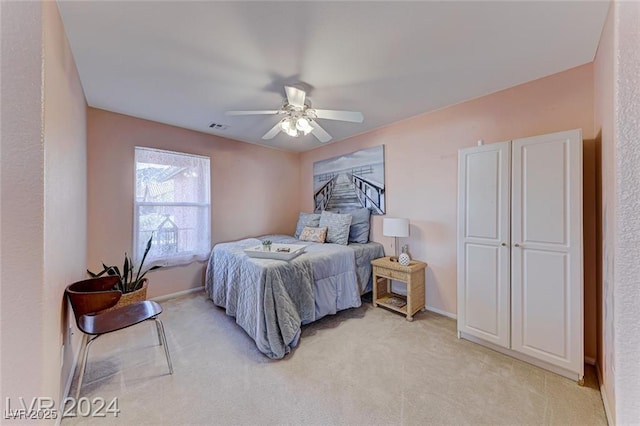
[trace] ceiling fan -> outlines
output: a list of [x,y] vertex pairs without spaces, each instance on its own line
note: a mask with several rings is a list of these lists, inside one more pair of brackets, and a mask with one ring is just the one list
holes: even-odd
[[318,124],[317,119],[324,119],[362,123],[363,121],[363,115],[359,112],[318,109],[312,108],[311,103],[306,97],[306,92],[295,87],[289,86],[284,86],[287,98],[281,108],[277,110],[233,111],[227,111],[225,115],[237,116],[246,115],[284,115],[284,117],[261,138],[267,140],[274,138],[281,131],[292,137],[296,137],[311,133],[321,142],[327,142],[333,138]]

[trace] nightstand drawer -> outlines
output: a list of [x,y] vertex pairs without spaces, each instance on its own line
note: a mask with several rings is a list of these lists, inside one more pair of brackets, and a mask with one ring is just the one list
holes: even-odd
[[374,272],[377,276],[395,280],[407,280],[407,273],[388,269],[379,267],[374,267]]

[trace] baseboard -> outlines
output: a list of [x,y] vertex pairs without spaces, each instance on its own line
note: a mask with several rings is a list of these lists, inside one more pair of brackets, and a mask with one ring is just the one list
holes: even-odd
[[149,299],[157,302],[161,302],[169,300],[178,297],[186,295],[197,292],[204,291],[204,287],[197,287],[189,289],[169,294],[156,297]]
[[457,315],[429,306],[426,306],[425,309],[432,312],[454,319],[457,319]]
[[598,364],[596,362],[595,366],[597,378],[599,385],[605,413],[607,419],[608,425],[615,425],[612,414],[610,406],[606,395],[606,391],[604,387],[604,383],[600,369]]
[[594,366],[596,365],[596,361],[595,358],[585,356],[584,361],[586,364]]
[[[66,382],[64,390],[60,404],[68,397],[76,370],[80,353],[82,346],[81,342],[79,342],[76,352],[73,357],[72,362],[71,368],[68,376]],[[65,408],[61,406],[58,409],[58,416],[55,422],[55,426],[60,426],[62,419],[62,411]]]

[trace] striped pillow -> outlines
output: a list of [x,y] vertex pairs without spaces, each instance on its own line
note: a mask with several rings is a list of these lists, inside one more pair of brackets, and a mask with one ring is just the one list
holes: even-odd
[[326,242],[347,245],[348,243],[350,227],[352,219],[352,216],[348,214],[337,214],[322,210],[320,218],[319,227],[328,227]]

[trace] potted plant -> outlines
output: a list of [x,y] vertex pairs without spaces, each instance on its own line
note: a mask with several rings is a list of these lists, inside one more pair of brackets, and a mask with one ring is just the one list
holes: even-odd
[[132,260],[125,251],[125,256],[122,270],[115,266],[108,266],[103,263],[102,265],[104,269],[98,273],[94,273],[87,269],[87,273],[93,278],[97,278],[106,274],[108,276],[118,276],[119,280],[112,289],[121,291],[123,293],[120,300],[111,310],[121,306],[146,299],[147,283],[146,273],[152,270],[161,268],[161,266],[155,266],[143,271],[143,266],[152,244],[152,236],[148,241],[140,264],[136,270],[135,266]]
[[271,249],[272,241],[267,239],[262,241],[262,245],[263,251],[271,251]]

